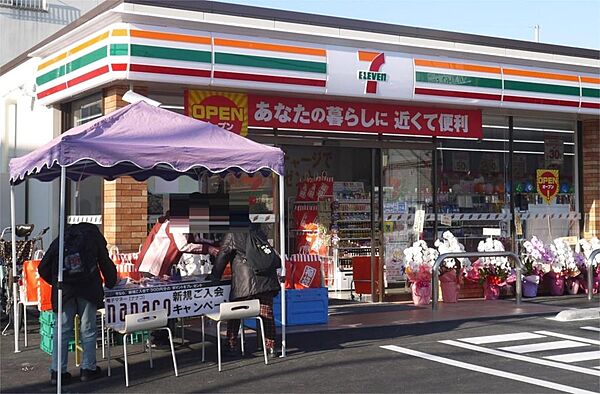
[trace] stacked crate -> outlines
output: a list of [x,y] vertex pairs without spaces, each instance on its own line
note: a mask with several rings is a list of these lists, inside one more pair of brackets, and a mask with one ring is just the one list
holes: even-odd
[[[41,311],[39,316],[40,330],[39,330],[41,338],[40,343],[40,349],[51,356],[53,349],[53,329],[55,324],[54,313],[51,311]],[[75,343],[73,338],[69,342],[68,350],[71,352],[75,351]]]

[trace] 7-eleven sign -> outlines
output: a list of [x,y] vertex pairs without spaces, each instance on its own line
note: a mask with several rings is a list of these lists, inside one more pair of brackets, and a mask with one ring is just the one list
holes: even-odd
[[358,57],[360,62],[370,62],[368,71],[362,70],[358,70],[358,80],[366,80],[366,86],[365,93],[369,93],[373,94],[377,93],[377,88],[378,82],[387,82],[388,78],[386,73],[380,72],[381,68],[385,62],[385,54],[383,53],[363,51],[358,51]]

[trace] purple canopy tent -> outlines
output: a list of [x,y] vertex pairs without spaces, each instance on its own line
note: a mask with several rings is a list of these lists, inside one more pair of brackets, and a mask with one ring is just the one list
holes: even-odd
[[[206,122],[202,122],[140,101],[68,131],[27,155],[10,160],[11,208],[13,275],[17,274],[16,270],[14,186],[28,178],[49,181],[60,177],[59,281],[62,282],[63,253],[65,216],[65,189],[66,179],[79,180],[94,175],[110,180],[124,175],[142,181],[154,175],[170,181],[184,174],[198,180],[205,175],[234,173],[237,177],[243,173],[268,175],[275,172],[279,179],[279,191],[283,194],[284,154],[281,149],[260,144]],[[284,199],[279,197],[280,249],[285,256],[284,211]],[[282,355],[285,355],[285,286],[282,285]],[[17,283],[13,284],[15,322],[17,322]],[[61,325],[62,291],[59,287],[59,312],[57,325]],[[18,352],[18,322],[15,331],[15,352]],[[285,264],[282,258],[282,275],[285,275]],[[57,330],[59,344],[61,339],[61,331]],[[61,358],[59,349],[58,366]],[[58,389],[60,393],[60,373]]]

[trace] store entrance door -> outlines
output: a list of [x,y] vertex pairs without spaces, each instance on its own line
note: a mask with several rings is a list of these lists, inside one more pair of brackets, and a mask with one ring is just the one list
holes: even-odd
[[428,243],[433,240],[433,231],[425,225],[428,213],[433,213],[434,208],[432,183],[433,177],[432,150],[416,149],[382,149],[381,162],[381,179],[383,194],[380,200],[382,216],[382,234],[381,241],[383,246],[380,251],[380,258],[383,262],[380,278],[381,282],[379,287],[384,300],[400,300],[405,298],[410,291],[405,270],[403,251],[422,236]]

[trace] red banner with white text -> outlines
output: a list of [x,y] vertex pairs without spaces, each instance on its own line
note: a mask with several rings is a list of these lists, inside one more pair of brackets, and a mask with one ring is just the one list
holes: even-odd
[[418,107],[394,104],[350,102],[252,95],[248,95],[248,126],[335,131],[423,136],[439,136],[459,138],[482,138],[482,116],[480,110],[468,110]]

